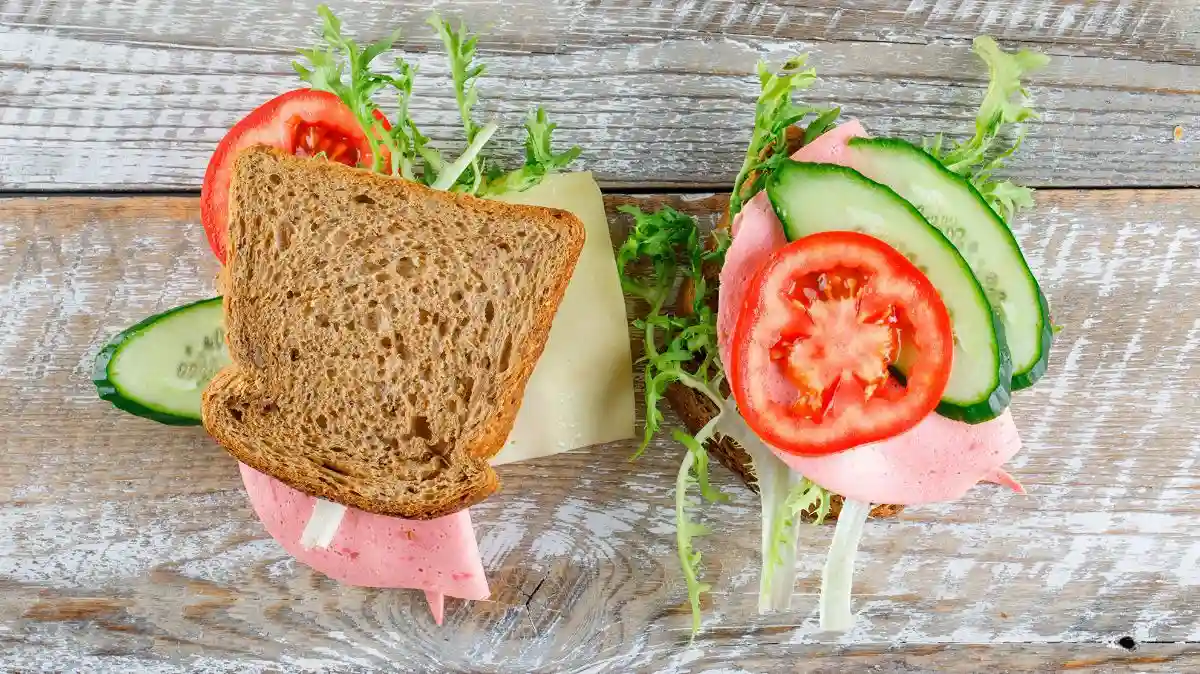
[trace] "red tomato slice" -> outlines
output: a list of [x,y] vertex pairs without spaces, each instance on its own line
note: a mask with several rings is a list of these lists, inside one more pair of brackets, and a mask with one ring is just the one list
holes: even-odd
[[[201,194],[201,217],[209,243],[219,260],[224,264],[226,257],[228,214],[228,194],[233,159],[241,149],[254,145],[268,145],[301,156],[314,156],[322,152],[331,160],[352,166],[373,164],[370,147],[365,134],[350,109],[335,94],[309,89],[299,89],[282,94],[260,106],[236,124],[219,143],[207,167]],[[388,128],[387,118],[377,113],[376,117]]]
[[[953,350],[950,315],[933,285],[909,260],[880,240],[855,232],[828,232],[807,236],[778,250],[751,281],[734,333],[729,379],[740,412],[760,438],[779,449],[799,455],[826,455],[892,437],[913,427],[935,409],[949,381]],[[906,372],[903,381],[892,374],[894,366]]]

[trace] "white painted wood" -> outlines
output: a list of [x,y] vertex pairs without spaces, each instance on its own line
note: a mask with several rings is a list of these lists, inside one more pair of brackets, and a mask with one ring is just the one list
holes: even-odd
[[[492,71],[481,84],[484,114],[497,116],[505,127],[495,142],[499,153],[511,157],[519,152],[521,118],[530,107],[544,102],[561,126],[561,141],[585,147],[584,163],[608,186],[724,185],[730,182],[744,152],[756,89],[752,66],[762,56],[777,62],[794,52],[809,51],[824,80],[811,94],[812,102],[840,104],[875,132],[914,139],[937,132],[967,133],[985,77],[969,50],[968,39],[983,30],[1059,55],[1052,66],[1031,81],[1043,119],[1014,163],[1014,175],[1034,185],[1199,185],[1200,66],[1197,10],[1185,0],[1096,0],[1085,5],[1067,0],[994,0],[960,4],[917,0],[864,2],[849,10],[830,0],[794,5],[776,2],[602,2],[525,0],[503,6],[479,0],[441,7],[485,32],[485,57]],[[315,17],[307,5],[273,0],[244,10],[234,0],[112,3],[8,1],[0,14],[0,190],[198,189],[210,152],[229,126],[266,99],[301,84],[288,66],[296,47],[311,45]],[[423,68],[414,116],[441,145],[461,143],[443,57],[431,44],[425,4],[378,2],[347,2],[338,7],[349,29],[373,38],[394,25],[405,25],[408,55]]]
[[[1049,669],[1187,671],[1200,667],[1200,544],[1194,534],[1200,450],[1195,383],[1200,377],[1200,309],[1193,300],[1200,282],[1200,191],[1040,192],[1040,207],[1016,227],[1062,326],[1047,378],[1013,405],[1027,447],[1010,468],[1030,492],[1023,497],[984,485],[956,504],[906,509],[898,518],[867,523],[855,586],[859,625],[834,642],[816,629],[816,593],[829,527],[803,532],[793,614],[756,615],[757,503],[730,474],[717,467],[718,481],[735,499],[702,512],[716,533],[698,541],[714,588],[701,637],[688,643],[689,614],[674,552],[671,483],[680,448],[663,439],[636,465],[625,461],[633,447],[619,444],[501,468],[504,490],[473,513],[494,595],[490,602],[449,602],[445,628],[432,625],[420,593],[343,588],[294,563],[264,534],[241,492],[235,464],[198,429],[171,429],[120,414],[95,398],[88,376],[94,352],[107,337],[146,314],[210,293],[215,264],[203,245],[194,198],[0,200],[0,599],[0,669],[127,671],[266,671],[284,669],[433,671],[714,672],[806,669],[958,671]],[[713,220],[720,197],[615,197],[607,203],[673,204]],[[1125,635],[1144,645],[1131,654],[1111,644]]]

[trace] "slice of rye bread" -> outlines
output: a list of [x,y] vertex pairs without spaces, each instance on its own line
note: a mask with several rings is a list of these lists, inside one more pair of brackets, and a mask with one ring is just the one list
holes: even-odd
[[442,517],[481,501],[498,488],[498,478],[486,461],[502,448],[585,240],[583,223],[566,211],[507,204],[451,193],[322,160],[301,159],[267,148],[250,148],[235,158],[230,198],[229,256],[222,280],[227,338],[233,365],[221,371],[203,392],[204,427],[238,460],[307,494],[373,513],[415,519]]
[[[684,385],[673,383],[664,394],[672,408],[680,417],[691,433],[698,433],[718,412],[716,405],[704,395]],[[710,441],[707,447],[720,463],[740,477],[747,487],[757,492],[749,456],[740,445],[727,437],[717,441]],[[686,278],[676,303],[675,312],[685,314],[690,313],[694,297],[694,288]],[[787,129],[788,155],[794,154],[802,145],[804,131],[795,125]],[[904,509],[901,505],[881,504],[872,508],[871,516],[877,518],[894,516]],[[713,289],[718,288],[720,267],[714,265],[704,269],[704,275]],[[835,522],[841,510],[844,498],[834,494],[827,522]],[[727,210],[716,227],[728,229],[730,224],[729,215]],[[715,292],[710,301],[714,311],[718,308]],[[814,513],[809,510],[801,514],[806,519],[812,520]],[[726,387],[725,394],[730,394]],[[753,182],[752,177],[747,183]]]

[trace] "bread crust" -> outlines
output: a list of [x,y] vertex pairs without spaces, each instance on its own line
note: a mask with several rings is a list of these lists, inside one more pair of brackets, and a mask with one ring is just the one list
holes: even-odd
[[238,254],[238,237],[230,236],[227,265],[219,280],[225,299],[227,338],[234,363],[217,374],[202,393],[202,418],[206,429],[235,459],[306,494],[372,513],[411,519],[430,519],[445,516],[480,502],[499,488],[499,480],[487,461],[502,449],[514,423],[530,375],[548,340],[550,328],[583,247],[585,228],[575,215],[565,211],[479,199],[472,196],[432,190],[421,185],[323,161],[298,159],[277,150],[259,147],[245,150],[235,159],[229,223],[240,222],[239,179],[254,167],[248,164],[256,155],[269,154],[276,161],[294,168],[303,162],[303,171],[345,180],[347,172],[354,172],[353,180],[367,189],[378,189],[392,196],[401,191],[406,199],[435,199],[454,209],[469,209],[480,217],[527,221],[558,232],[564,252],[556,257],[563,262],[536,301],[530,328],[519,343],[513,344],[513,358],[503,379],[496,383],[495,402],[487,419],[475,425],[444,458],[465,475],[460,481],[439,481],[435,499],[400,498],[382,499],[355,489],[341,487],[314,479],[310,471],[291,463],[269,460],[259,448],[265,441],[243,425],[241,408],[258,404],[273,391],[262,370],[238,357],[254,336],[240,333],[241,327],[230,315],[240,296],[232,269]]

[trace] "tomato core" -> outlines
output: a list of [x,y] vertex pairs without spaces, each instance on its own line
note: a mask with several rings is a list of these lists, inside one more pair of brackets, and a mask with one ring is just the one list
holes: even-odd
[[863,301],[871,285],[872,275],[853,268],[839,267],[823,272],[798,275],[784,292],[785,305],[791,314],[791,321],[780,330],[779,339],[770,350],[770,357],[796,388],[798,395],[790,413],[821,423],[836,400],[850,396],[860,401],[869,400],[890,377],[890,367],[900,353],[901,337],[897,306],[886,302]]

